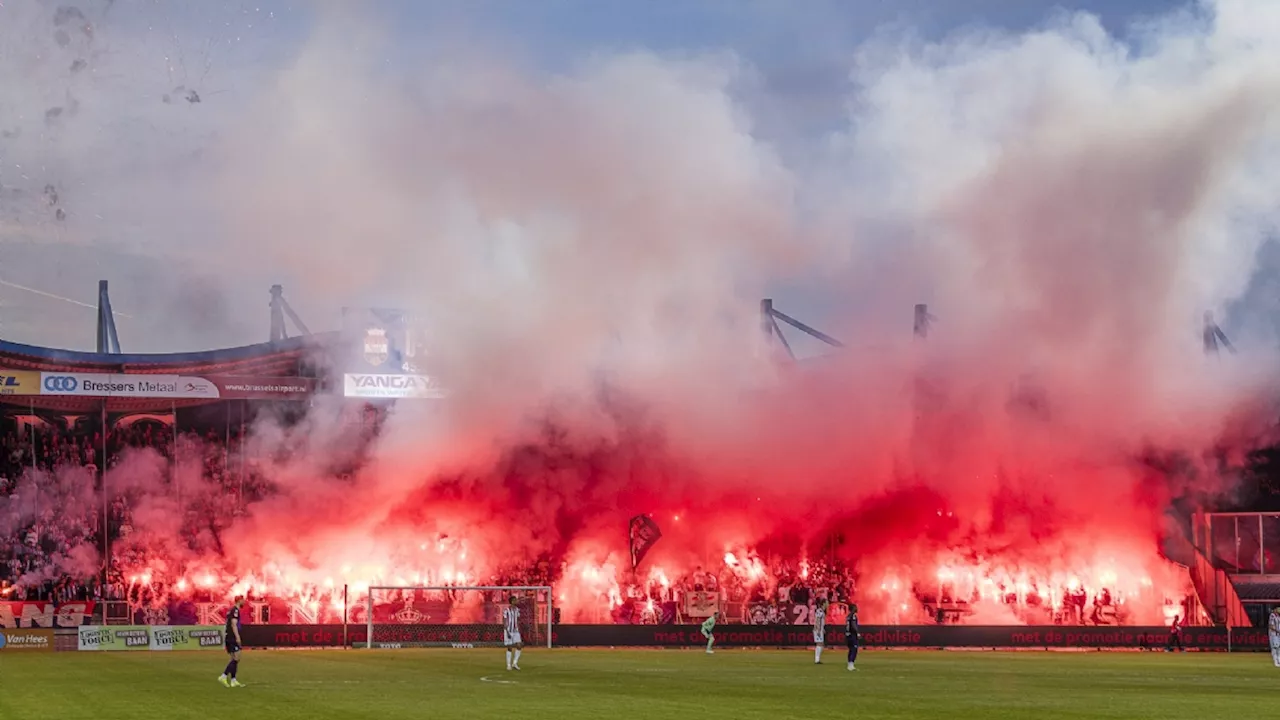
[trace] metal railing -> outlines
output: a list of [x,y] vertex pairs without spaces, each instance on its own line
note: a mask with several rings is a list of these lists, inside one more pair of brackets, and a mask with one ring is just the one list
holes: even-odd
[[1280,575],[1280,513],[1205,513],[1198,516],[1197,521],[1195,544],[1208,558],[1213,567],[1234,575]]

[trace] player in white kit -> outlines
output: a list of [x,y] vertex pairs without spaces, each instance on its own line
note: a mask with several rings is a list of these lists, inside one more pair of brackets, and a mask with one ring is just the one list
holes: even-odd
[[1269,617],[1268,628],[1270,647],[1273,662],[1276,667],[1280,667],[1280,607],[1275,607],[1272,611]]
[[826,614],[828,605],[828,601],[824,598],[817,601],[813,616],[814,623],[813,630],[813,635],[815,646],[815,664],[821,664],[821,656],[824,648],[825,638]]
[[523,645],[519,627],[520,611],[517,605],[517,599],[514,595],[509,598],[509,606],[503,609],[503,643],[506,650],[506,660],[507,670],[520,670],[519,663]]

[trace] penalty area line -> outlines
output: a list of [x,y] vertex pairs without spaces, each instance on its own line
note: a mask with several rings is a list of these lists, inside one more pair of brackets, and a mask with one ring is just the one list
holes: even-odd
[[485,682],[497,684],[518,684],[518,681],[502,679],[500,676],[493,675],[491,676],[485,676],[480,678],[480,682]]

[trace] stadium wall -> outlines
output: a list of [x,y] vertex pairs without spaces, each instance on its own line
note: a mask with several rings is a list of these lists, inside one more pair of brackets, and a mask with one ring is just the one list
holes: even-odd
[[[938,649],[943,648],[1082,649],[1164,649],[1170,634],[1166,627],[983,626],[865,626],[862,635],[862,648]],[[692,648],[706,645],[697,625],[560,625],[553,627],[553,645],[561,647],[633,647]],[[338,647],[366,643],[366,627],[335,625],[245,625],[241,637],[248,648]],[[812,646],[812,628],[804,626],[721,625],[715,631],[717,647],[762,647],[783,648]],[[1265,630],[1237,629],[1230,633],[1224,628],[1187,628],[1182,638],[1187,649],[1222,651],[1262,651],[1269,648]],[[398,626],[416,641],[430,640],[432,632],[443,642],[465,643],[496,640],[487,629],[446,628],[439,626]],[[845,645],[843,629],[831,626],[827,633],[827,644],[833,648]],[[380,632],[391,634],[395,630],[384,625]],[[394,644],[393,633],[385,641]]]
[[[1168,640],[1167,627],[1074,627],[1062,626],[990,627],[968,626],[880,626],[864,628],[861,647],[875,649],[1160,650]],[[558,647],[699,649],[706,644],[697,626],[560,625],[553,629],[553,644]],[[262,649],[361,647],[366,641],[366,627],[355,625],[245,625],[240,633],[246,647]],[[812,646],[811,628],[796,626],[719,626],[716,630],[717,648],[799,648]],[[0,652],[52,650],[55,633],[66,635],[58,650],[84,650],[84,633],[150,630],[144,626],[82,626],[76,629],[0,629]],[[1210,651],[1265,652],[1269,648],[1265,630],[1241,629],[1229,633],[1225,628],[1197,628],[1184,631],[1184,646],[1189,650]],[[407,636],[420,643],[437,633],[439,642],[463,645],[497,640],[496,630],[404,626]],[[829,647],[842,647],[845,640],[837,628],[830,628],[827,635]],[[197,628],[215,634],[221,628]],[[394,635],[383,644],[394,645]]]
[[[1165,647],[1170,629],[1159,626],[1016,626],[906,625],[862,627],[862,646],[874,648],[1023,648],[1140,649]],[[697,625],[598,625],[562,624],[553,626],[553,645],[567,647],[697,647],[706,644]],[[333,647],[364,644],[367,639],[366,623],[266,623],[246,623],[241,630],[245,646],[254,648]],[[74,633],[80,627],[102,623],[101,607],[91,602],[68,603],[0,602],[0,630],[63,630]],[[715,629],[718,647],[804,647],[812,645],[812,628],[807,625],[720,625]],[[396,630],[403,631],[406,641],[451,643],[488,642],[500,640],[498,626],[425,625],[378,623],[387,643],[396,643]],[[1189,649],[1259,651],[1270,649],[1266,629],[1211,627],[1188,627],[1183,629],[1183,643]],[[174,624],[220,628],[220,618],[201,617],[195,612],[167,613]],[[828,644],[834,647],[845,644],[842,626],[829,626],[827,633]],[[121,618],[138,622],[141,618]]]

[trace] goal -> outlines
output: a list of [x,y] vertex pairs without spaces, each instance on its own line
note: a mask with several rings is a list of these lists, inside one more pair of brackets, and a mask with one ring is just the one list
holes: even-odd
[[370,587],[365,605],[367,634],[364,646],[368,648],[441,647],[500,647],[503,643],[503,610],[514,596],[519,609],[521,638],[526,646],[552,646],[553,595],[550,586],[387,587]]

